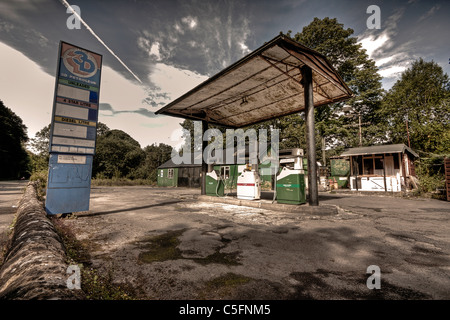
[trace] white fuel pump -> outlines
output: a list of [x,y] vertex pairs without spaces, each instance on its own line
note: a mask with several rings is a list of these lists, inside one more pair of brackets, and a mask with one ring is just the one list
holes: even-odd
[[237,182],[237,198],[242,199],[252,200],[256,200],[260,199],[261,191],[261,181],[258,172],[253,169],[248,169],[248,166],[239,176]]

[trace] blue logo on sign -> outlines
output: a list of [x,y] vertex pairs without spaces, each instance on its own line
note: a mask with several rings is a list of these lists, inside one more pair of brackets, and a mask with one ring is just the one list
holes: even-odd
[[82,50],[74,48],[67,50],[63,55],[63,62],[68,71],[78,76],[85,78],[89,78],[95,75],[98,67],[96,61],[92,55]]

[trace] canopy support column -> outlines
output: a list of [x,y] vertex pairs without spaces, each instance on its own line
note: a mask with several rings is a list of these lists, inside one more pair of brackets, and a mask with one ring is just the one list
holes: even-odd
[[309,66],[305,65],[301,68],[302,78],[302,82],[304,89],[304,100],[306,120],[306,146],[308,165],[307,163],[308,175],[308,182],[309,206],[319,206],[318,195],[317,166],[316,159],[315,136],[314,104],[313,94],[312,70]]

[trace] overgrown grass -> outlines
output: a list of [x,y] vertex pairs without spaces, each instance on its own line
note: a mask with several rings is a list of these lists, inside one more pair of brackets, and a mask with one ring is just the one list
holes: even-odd
[[81,288],[84,293],[86,299],[91,300],[135,300],[137,299],[134,293],[134,289],[127,285],[121,285],[113,283],[113,270],[110,269],[105,272],[102,272],[90,266],[90,255],[86,244],[76,239],[75,235],[71,228],[66,225],[63,218],[51,217],[56,230],[60,236],[66,249],[67,257],[69,265],[79,265],[81,272]]
[[[148,179],[138,179],[120,178],[116,178],[93,178],[91,181],[91,186],[140,186],[144,185],[151,186],[156,186],[156,182]],[[48,172],[46,171],[41,171],[35,172],[30,176],[30,181],[37,181],[37,191],[39,199],[42,200],[45,196],[46,192]]]
[[5,257],[9,248],[10,243],[12,234],[17,220],[17,214],[15,214],[13,219],[8,228],[3,234],[0,234],[0,269],[2,265],[3,265]]
[[37,183],[36,187],[37,195],[39,200],[42,201],[46,193],[47,182],[48,176],[48,172],[46,171],[37,171],[39,172],[34,172],[30,177],[29,181],[36,181]]
[[94,186],[131,186],[144,185],[155,186],[156,182],[146,179],[139,179],[117,178],[113,178],[109,179],[101,178],[93,178],[91,181],[91,185]]

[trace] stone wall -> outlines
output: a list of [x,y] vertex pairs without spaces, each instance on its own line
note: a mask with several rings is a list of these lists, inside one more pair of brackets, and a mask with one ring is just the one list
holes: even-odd
[[38,299],[59,299],[70,300],[75,299],[75,292],[67,288],[66,282],[68,277],[65,248],[51,221],[47,217],[42,204],[37,198],[35,185],[30,182],[27,187],[17,209],[13,233],[10,237],[4,262],[0,269],[0,299],[15,299],[19,300]]

